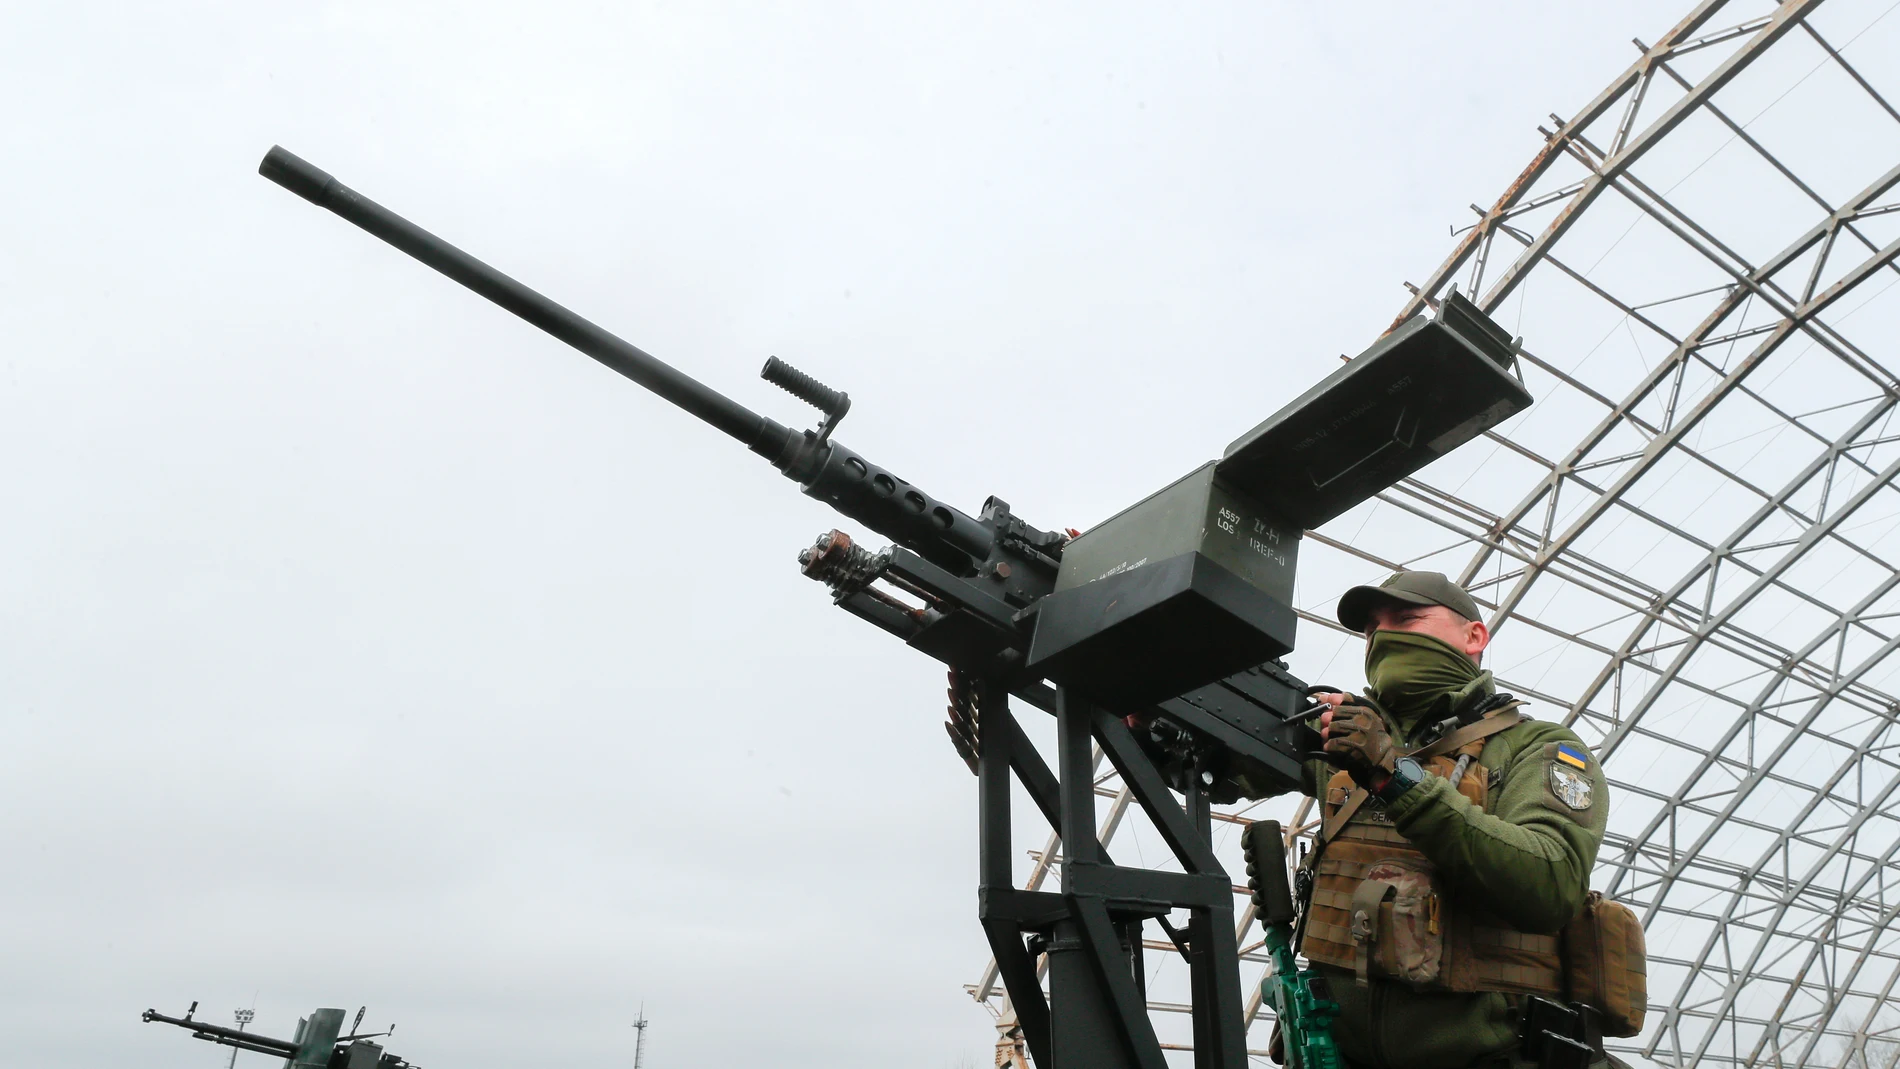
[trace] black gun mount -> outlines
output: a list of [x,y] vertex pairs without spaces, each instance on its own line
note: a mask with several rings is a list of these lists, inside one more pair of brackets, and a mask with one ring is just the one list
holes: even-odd
[[[344,186],[278,146],[261,162],[260,174],[376,236],[744,443],[818,499],[897,543],[875,554],[834,530],[798,555],[804,574],[827,584],[835,602],[953,669],[952,739],[980,776],[980,916],[1030,1050],[1040,1069],[1165,1069],[1142,992],[1142,925],[1153,919],[1189,961],[1198,1069],[1241,1069],[1247,1062],[1230,879],[1211,852],[1211,805],[1238,761],[1259,788],[1293,790],[1318,736],[1304,723],[1306,687],[1276,659],[1293,648],[1292,578],[1301,532],[1342,512],[1531,403],[1512,369],[1515,342],[1455,293],[1434,320],[1414,318],[1227,448],[1224,455],[1080,536],[1033,527],[992,496],[974,518],[936,499],[834,440],[850,399],[774,357],[761,374],[824,413],[817,429],[798,432],[757,414]],[[1171,847],[1182,872],[1114,866],[1095,835],[1092,746],[1097,743]],[[1063,838],[1062,893],[1020,891],[1012,885],[1009,807],[1012,774]],[[1024,738],[1007,704],[1012,694],[1057,717],[1059,776]],[[1042,995],[1035,955],[1048,954],[1050,997]],[[1123,722],[1131,713],[1149,725],[1138,737]],[[1190,911],[1185,929],[1167,919],[1176,907]]]

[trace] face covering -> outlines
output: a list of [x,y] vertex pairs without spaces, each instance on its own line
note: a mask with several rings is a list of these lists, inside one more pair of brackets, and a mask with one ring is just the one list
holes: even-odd
[[1481,671],[1466,654],[1440,639],[1417,633],[1381,630],[1372,634],[1367,647],[1365,671],[1369,695],[1407,727],[1423,718],[1432,723],[1452,715],[1475,696],[1492,692],[1492,677],[1488,671]]

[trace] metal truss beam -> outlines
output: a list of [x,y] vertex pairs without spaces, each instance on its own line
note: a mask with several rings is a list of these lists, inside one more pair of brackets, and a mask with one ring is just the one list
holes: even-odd
[[[1900,368],[1890,336],[1900,297],[1891,298],[1878,336],[1848,318],[1900,278],[1900,241],[1882,242],[1900,205],[1900,161],[1882,161],[1856,193],[1775,149],[1786,133],[1756,119],[1783,99],[1751,69],[1802,79],[1832,65],[1830,91],[1867,95],[1877,122],[1900,124],[1887,81],[1897,69],[1830,41],[1810,20],[1821,0],[1740,4],[1702,1],[1568,121],[1559,119],[1533,158],[1402,305],[1394,325],[1430,307],[1456,282],[1491,312],[1518,295],[1534,348],[1519,355],[1541,403],[1581,405],[1577,434],[1556,443],[1536,419],[1486,438],[1511,463],[1479,468],[1452,489],[1424,474],[1381,494],[1371,519],[1376,545],[1337,530],[1308,533],[1312,555],[1345,554],[1355,574],[1445,560],[1486,610],[1508,662],[1493,665],[1506,689],[1555,709],[1600,752],[1625,818],[1614,807],[1595,882],[1638,908],[1652,928],[1654,1023],[1645,1035],[1615,1048],[1667,1063],[1900,1069],[1900,847],[1900,727],[1900,539]],[[1759,209],[1802,213],[1736,230],[1734,211],[1705,214],[1714,183],[1682,181],[1733,146],[1717,169],[1762,187]],[[1615,322],[1594,347],[1536,316],[1606,308]],[[1643,366],[1621,374],[1596,354],[1617,333],[1627,333]],[[1324,612],[1301,611],[1307,635],[1351,641]],[[1761,447],[1709,444],[1707,428],[1741,426]],[[1608,212],[1635,219],[1621,235],[1578,224]],[[1888,125],[1870,136],[1844,127],[1836,136],[1887,146],[1899,131]],[[1054,837],[1031,870],[1035,884],[1057,863]],[[1757,263],[1764,228],[1793,238]],[[1655,265],[1685,263],[1690,265],[1673,293]],[[1703,491],[1720,506],[1720,525],[1694,515]],[[1185,1004],[1156,992],[1148,1010],[1164,1017]],[[1802,52],[1797,71],[1758,61]],[[1096,791],[1126,797],[1108,772]],[[1672,254],[1644,265],[1638,246]],[[1262,1008],[1252,993],[1243,1009],[1250,1023]],[[1236,943],[1251,918],[1237,909]],[[1099,841],[1117,835],[1113,810]]]

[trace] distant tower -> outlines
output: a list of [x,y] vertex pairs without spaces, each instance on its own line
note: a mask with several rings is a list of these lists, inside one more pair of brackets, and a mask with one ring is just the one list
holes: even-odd
[[645,1038],[649,1022],[644,1014],[644,1007],[642,1003],[639,1016],[632,1026],[636,1029],[637,1036],[634,1069],[642,1069],[643,1065]]
[[[234,1011],[234,1015],[239,1031],[243,1031],[249,1023],[251,1023],[255,1016],[254,1009],[248,1008],[239,1008]],[[239,1048],[233,1047],[227,1069],[234,1069],[235,1063],[235,1058]]]

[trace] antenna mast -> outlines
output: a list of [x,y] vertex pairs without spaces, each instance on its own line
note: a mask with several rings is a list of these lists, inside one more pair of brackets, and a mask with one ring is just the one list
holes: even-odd
[[649,1022],[644,1013],[643,1003],[637,1020],[633,1024],[637,1034],[635,1058],[633,1063],[634,1069],[643,1069],[644,1048],[646,1036],[646,1031],[649,1026]]
[[[253,1008],[240,1008],[235,1011],[234,1015],[237,1025],[237,1030],[241,1032],[254,1020],[255,1013]],[[239,1048],[233,1047],[227,1069],[234,1069],[236,1055]]]

